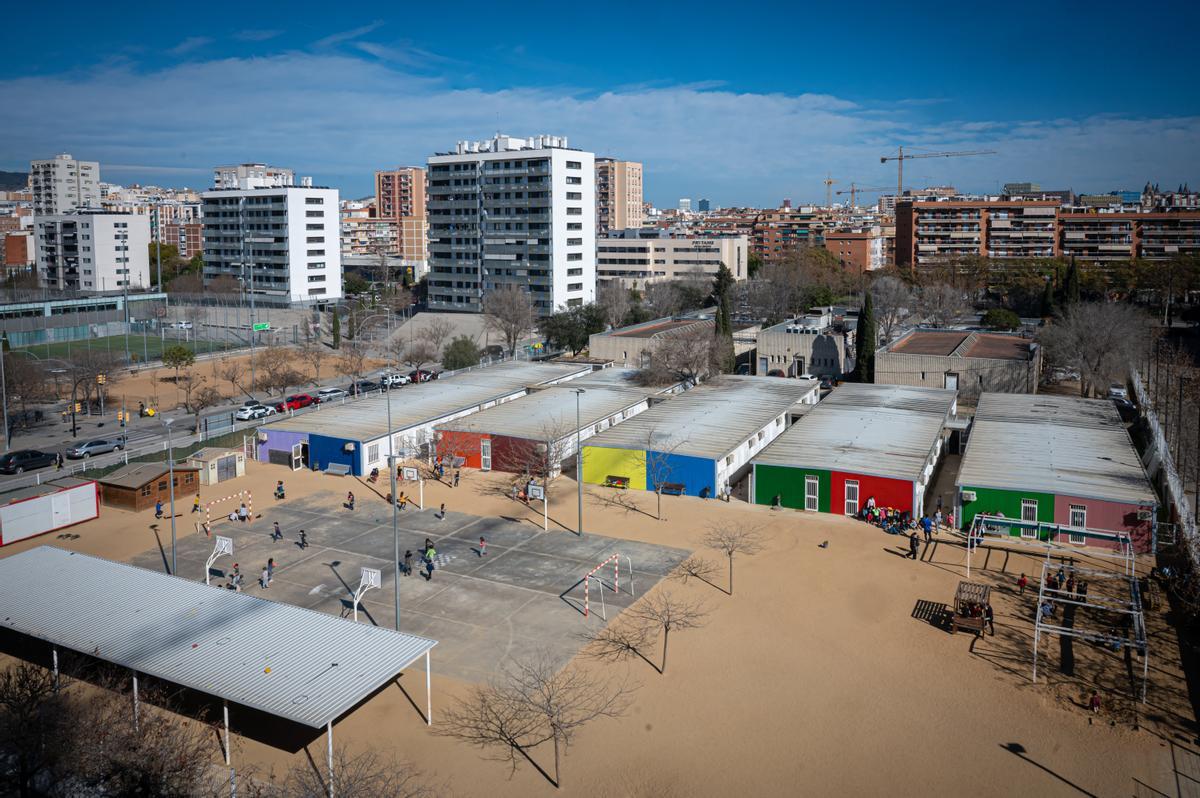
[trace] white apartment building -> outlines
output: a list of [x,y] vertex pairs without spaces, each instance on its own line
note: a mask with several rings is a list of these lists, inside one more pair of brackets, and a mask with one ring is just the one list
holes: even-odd
[[214,190],[203,193],[204,277],[206,287],[223,275],[238,280],[246,291],[253,291],[257,302],[273,305],[321,303],[342,298],[343,277],[339,231],[339,198],[337,189],[289,186],[272,188]]
[[65,214],[80,208],[100,207],[100,167],[98,162],[77,161],[70,154],[62,153],[52,159],[31,161],[31,187],[33,199],[33,211],[35,215]]
[[536,315],[547,315],[563,307],[581,305],[595,299],[595,154],[569,148],[566,137],[538,136],[525,139],[499,135],[487,141],[459,141],[454,152],[437,154],[428,158],[429,309],[480,312],[486,293],[510,285],[527,292]]
[[215,167],[213,188],[218,189],[247,189],[295,186],[295,177],[293,169],[271,166],[260,163],[247,163],[235,165]]
[[597,239],[597,280],[619,280],[623,287],[641,289],[651,283],[668,280],[695,278],[711,279],[723,263],[738,281],[748,279],[748,236],[706,237],[672,235],[670,231],[659,228],[642,228],[619,231],[610,231],[609,235]]
[[150,284],[149,254],[150,226],[148,217],[95,210],[37,216],[34,223],[37,268],[40,281],[45,288],[89,293],[148,288]]

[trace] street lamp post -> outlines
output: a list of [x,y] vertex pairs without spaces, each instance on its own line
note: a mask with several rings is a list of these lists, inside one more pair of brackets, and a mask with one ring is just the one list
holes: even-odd
[[4,452],[9,451],[11,447],[10,436],[10,427],[7,409],[7,393],[6,378],[4,368],[4,346],[6,339],[2,332],[0,335],[0,401],[2,401],[3,407],[4,441]]
[[176,528],[173,460],[173,443],[171,435],[171,430],[174,419],[163,417],[163,423],[167,430],[168,440],[169,491],[171,522],[171,575],[177,575],[176,546]]
[[388,467],[391,490],[392,522],[394,545],[395,581],[394,589],[395,615],[395,630],[400,632],[400,549],[398,529],[397,481],[391,411],[391,392],[386,395],[387,409],[388,443]]
[[586,391],[580,388],[572,389],[576,396],[577,437],[576,444],[576,474],[578,493],[578,510],[577,533],[582,538],[583,532],[583,489],[582,458],[580,408],[580,395]]

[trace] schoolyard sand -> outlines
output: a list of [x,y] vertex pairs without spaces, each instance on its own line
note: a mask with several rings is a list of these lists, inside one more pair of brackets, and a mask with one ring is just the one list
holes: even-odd
[[[575,665],[607,674],[629,674],[641,684],[625,717],[599,720],[584,729],[563,759],[563,784],[559,791],[526,763],[515,772],[465,744],[434,736],[398,689],[384,689],[335,725],[335,740],[353,753],[369,746],[412,762],[457,795],[715,796],[870,795],[1176,795],[1173,764],[1193,756],[1194,720],[1175,640],[1159,609],[1152,617],[1150,697],[1135,731],[1127,702],[1117,694],[1130,684],[1120,659],[1076,645],[1076,677],[1058,675],[1059,645],[1052,640],[1042,666],[1051,683],[1029,681],[1032,599],[1014,596],[1017,571],[1037,572],[1034,558],[1014,555],[1005,574],[990,570],[981,577],[995,585],[997,636],[952,635],[912,616],[918,601],[949,602],[963,574],[963,552],[947,538],[919,562],[902,558],[900,540],[848,519],[689,498],[663,498],[665,522],[654,519],[654,495],[627,493],[640,510],[625,510],[603,503],[604,490],[589,488],[585,509],[588,531],[691,549],[716,562],[719,556],[700,545],[707,524],[728,518],[760,525],[768,542],[762,553],[736,560],[733,596],[702,582],[666,582],[656,587],[706,601],[712,611],[704,628],[672,635],[669,667],[663,676],[641,661],[615,664],[579,659]],[[122,561],[171,540],[168,522],[104,507],[100,519],[68,530],[80,538],[62,541],[53,534],[0,549],[3,556],[47,543]],[[327,497],[332,512],[351,487],[362,502],[384,501],[359,481],[250,463],[236,490],[252,489],[264,534],[269,532],[272,485],[283,477],[290,498]],[[506,475],[469,473],[458,488],[426,483],[426,506],[541,521],[541,512],[502,496]],[[233,760],[278,772],[309,759],[323,763],[324,738],[294,754],[238,737]],[[550,518],[572,528],[575,522],[575,483],[564,477],[553,487]],[[434,657],[434,717],[471,686],[438,676]],[[1093,683],[1102,686],[1106,712],[1092,719],[1084,708]],[[179,534],[193,534],[187,496],[179,498]],[[545,745],[530,754],[549,769],[553,757]]]

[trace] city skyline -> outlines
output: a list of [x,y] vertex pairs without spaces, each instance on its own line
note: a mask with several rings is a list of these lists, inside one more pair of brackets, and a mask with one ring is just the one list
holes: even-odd
[[[835,188],[895,185],[896,167],[878,160],[903,145],[910,151],[993,149],[997,155],[909,163],[905,186],[950,183],[964,191],[993,192],[1015,180],[1089,193],[1200,181],[1200,92],[1183,69],[1143,68],[1182,48],[1200,13],[1180,4],[1152,36],[1132,37],[1101,7],[1085,17],[1066,7],[1039,8],[1036,26],[1014,13],[995,19],[950,7],[897,17],[884,5],[865,4],[851,18],[835,9],[776,10],[744,21],[748,31],[730,35],[718,10],[681,15],[654,8],[631,17],[618,5],[610,13],[633,22],[592,36],[596,16],[558,8],[531,24],[502,24],[491,6],[465,7],[452,30],[436,24],[437,9],[408,9],[403,19],[300,4],[286,18],[254,17],[217,2],[204,16],[164,7],[128,18],[85,5],[68,9],[79,24],[57,31],[53,43],[11,63],[0,89],[9,124],[0,148],[0,168],[20,171],[61,151],[101,163],[103,180],[205,188],[216,164],[259,161],[287,166],[353,198],[372,194],[374,170],[421,164],[461,139],[547,134],[568,136],[572,147],[645,164],[645,197],[659,207],[674,207],[680,197],[712,197],[717,206],[823,202],[827,172]],[[13,53],[23,48],[20,32],[38,12],[15,8],[0,38]],[[673,31],[648,43],[642,34],[666,25]]]

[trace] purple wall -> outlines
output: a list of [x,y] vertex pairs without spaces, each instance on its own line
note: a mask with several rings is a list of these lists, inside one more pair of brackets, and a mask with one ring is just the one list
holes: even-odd
[[[1142,553],[1151,551],[1153,545],[1151,521],[1138,521],[1137,516],[1138,510],[1152,510],[1154,507],[1060,495],[1055,496],[1054,522],[1066,525],[1070,523],[1070,504],[1080,505],[1086,508],[1086,522],[1088,528],[1103,531],[1125,532],[1130,534],[1136,551]],[[1116,544],[1097,539],[1088,541],[1088,545],[1110,548],[1116,548]]]
[[267,427],[259,429],[260,433],[265,432],[267,439],[266,443],[258,442],[257,447],[257,460],[261,462],[269,462],[268,450],[279,450],[291,452],[293,446],[298,443],[305,443],[309,441],[309,433],[278,430],[272,430]]

